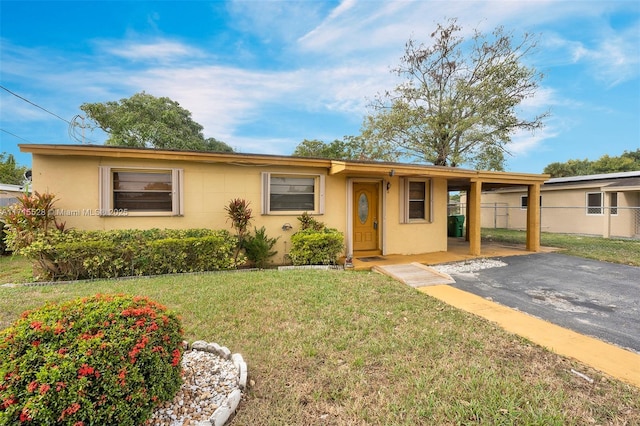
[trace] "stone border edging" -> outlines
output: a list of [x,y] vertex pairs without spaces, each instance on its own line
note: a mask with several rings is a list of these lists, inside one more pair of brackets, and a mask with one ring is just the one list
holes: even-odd
[[295,270],[303,269],[324,270],[345,270],[344,265],[302,265],[296,266],[291,265],[287,266],[278,266],[278,271]]
[[235,413],[241,399],[242,392],[246,387],[248,374],[247,365],[241,354],[237,353],[231,354],[231,352],[227,347],[221,346],[216,343],[210,343],[200,340],[186,346],[194,350],[198,350],[215,354],[226,360],[231,360],[238,370],[238,383],[239,389],[234,389],[227,398],[226,402],[220,405],[214,412],[208,421],[198,422],[196,426],[222,426],[226,424],[231,416]]

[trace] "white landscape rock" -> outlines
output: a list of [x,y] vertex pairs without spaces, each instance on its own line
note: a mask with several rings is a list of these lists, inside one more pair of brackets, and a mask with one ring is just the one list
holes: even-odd
[[174,399],[156,408],[152,415],[150,424],[168,426],[181,426],[185,424],[200,426],[224,426],[236,411],[242,397],[242,390],[246,388],[247,372],[247,366],[242,356],[236,353],[232,354],[229,349],[216,344],[203,341],[196,341],[191,344],[191,349],[185,351],[182,361],[183,373],[183,384]]
[[456,274],[473,273],[485,269],[501,267],[507,266],[507,264],[501,260],[486,258],[478,258],[478,259],[446,264],[432,265],[433,268],[440,272],[448,274]]

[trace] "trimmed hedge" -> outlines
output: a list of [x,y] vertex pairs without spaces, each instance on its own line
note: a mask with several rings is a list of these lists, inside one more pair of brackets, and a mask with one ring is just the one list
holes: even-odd
[[334,229],[327,228],[319,230],[309,228],[301,230],[292,235],[291,240],[292,246],[289,255],[294,265],[321,265],[336,264],[339,256],[344,251],[344,238],[342,233]]
[[181,386],[182,329],[178,317],[161,305],[146,298],[122,295],[98,295],[57,305],[49,303],[40,309],[25,313],[10,327],[0,332],[0,424],[69,425],[141,425],[151,416],[154,406],[173,398]]
[[[150,229],[146,230],[85,231],[50,232],[46,235],[41,234],[28,246],[21,249],[20,253],[35,260],[38,271],[43,279],[58,280],[70,280],[92,278],[106,278],[231,269],[237,266],[234,257],[238,240],[227,231],[216,231],[205,229],[173,230]],[[244,263],[242,256],[238,261]]]

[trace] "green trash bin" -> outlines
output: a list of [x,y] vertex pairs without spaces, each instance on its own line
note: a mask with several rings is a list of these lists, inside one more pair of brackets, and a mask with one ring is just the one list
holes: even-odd
[[448,237],[462,237],[464,234],[464,215],[453,215],[448,217]]

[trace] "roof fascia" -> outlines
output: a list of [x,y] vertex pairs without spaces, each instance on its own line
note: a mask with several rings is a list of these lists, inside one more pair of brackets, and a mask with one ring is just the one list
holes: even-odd
[[476,176],[477,172],[471,170],[447,168],[439,168],[435,166],[422,166],[409,164],[395,163],[364,163],[334,160],[333,159],[330,174],[340,174],[344,173],[355,174],[372,174],[392,176],[424,176],[454,178],[471,178]]
[[325,159],[315,159],[296,157],[274,156],[254,154],[223,153],[217,152],[153,150],[134,148],[119,149],[111,147],[97,146],[58,145],[19,144],[20,151],[40,155],[65,156],[98,157],[138,159],[199,162],[204,163],[216,163],[262,165],[308,167],[312,167],[329,169],[332,161]]
[[477,171],[478,174],[476,180],[485,183],[494,183],[516,185],[528,185],[537,183],[542,184],[549,179],[549,174],[539,174],[517,173],[505,172],[483,171]]
[[19,144],[20,150],[37,155],[117,158],[216,163],[273,166],[311,167],[328,169],[331,175],[346,173],[353,174],[372,174],[392,176],[421,176],[436,177],[448,179],[469,179],[473,181],[511,185],[530,185],[547,181],[550,175],[483,171],[456,168],[395,163],[364,163],[324,159],[272,155],[187,151],[157,150],[134,148],[121,148],[97,145],[60,145],[38,144]]
[[604,192],[640,192],[640,186],[618,186],[614,187],[603,187],[602,190]]

